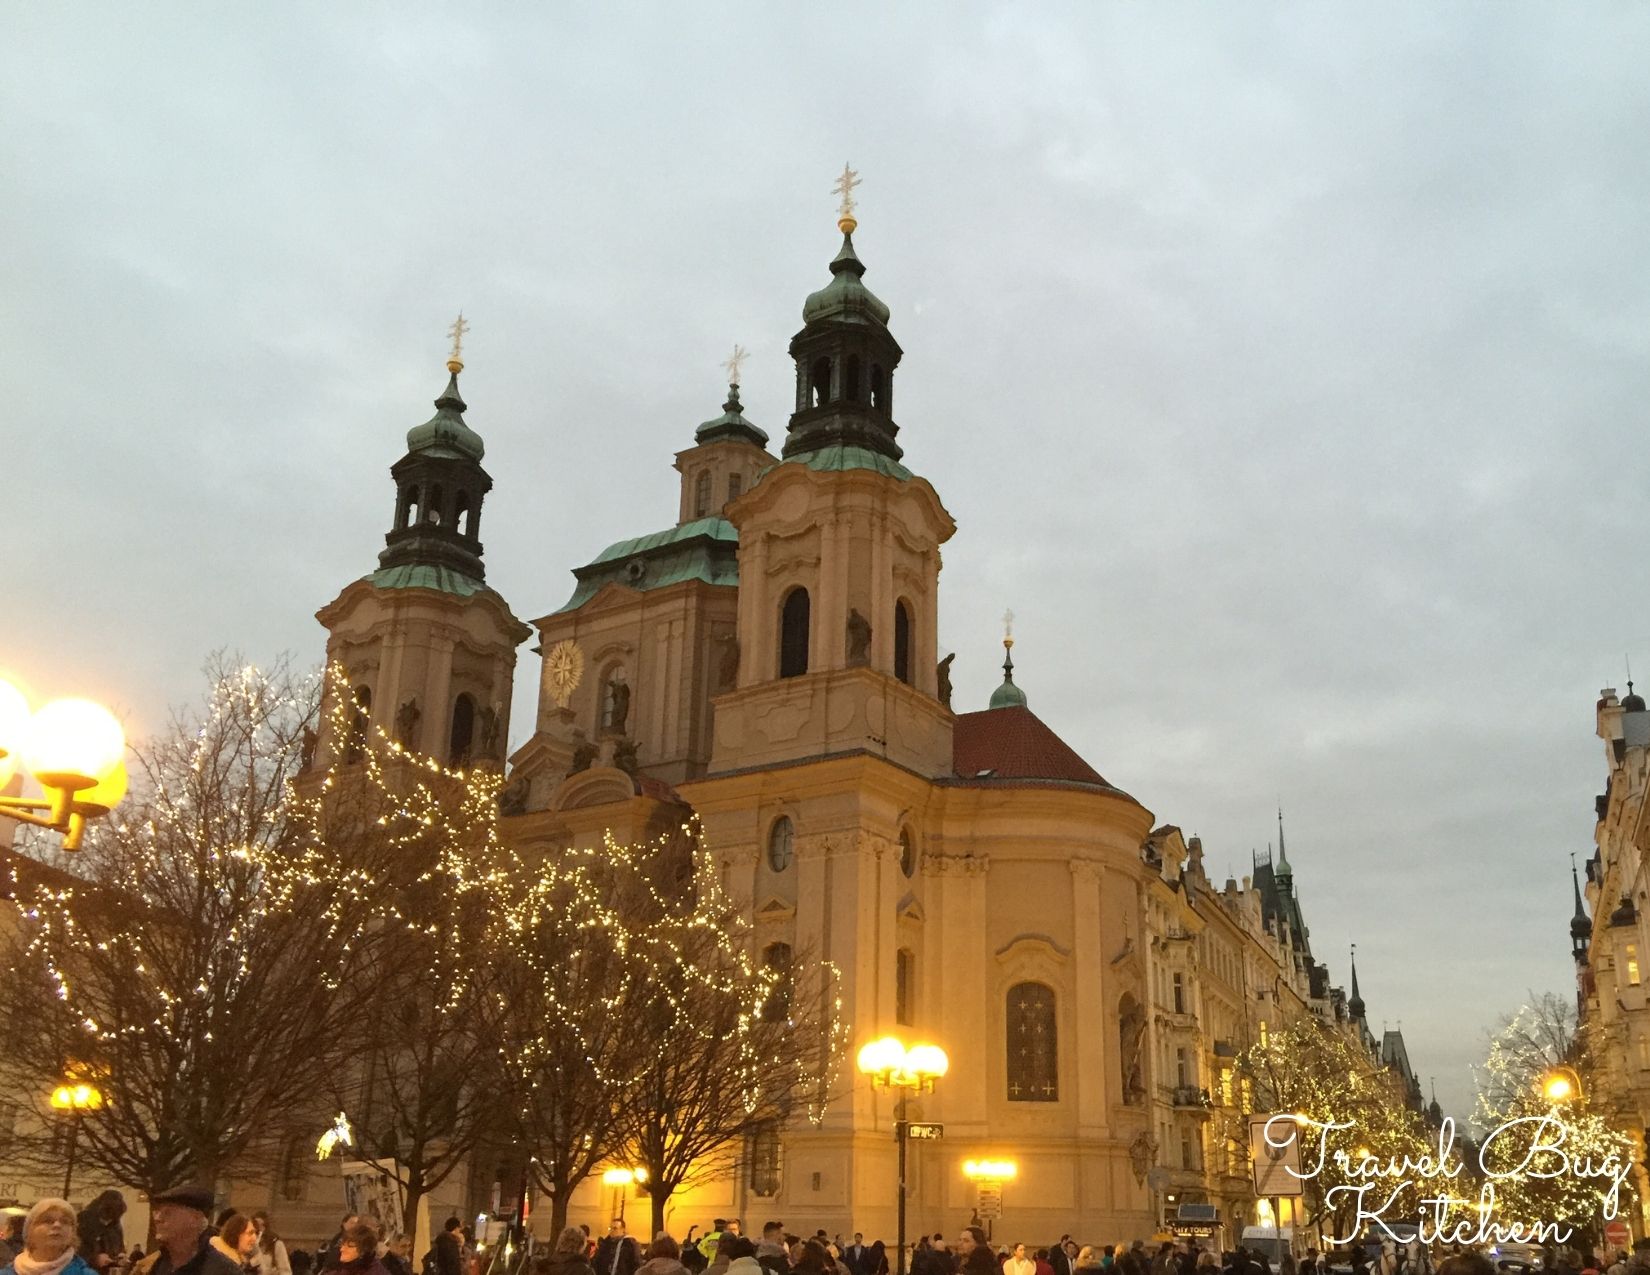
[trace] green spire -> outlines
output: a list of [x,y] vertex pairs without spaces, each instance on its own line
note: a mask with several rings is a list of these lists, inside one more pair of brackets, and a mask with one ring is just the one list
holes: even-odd
[[1281,805],[1278,810],[1278,820],[1279,832],[1278,847],[1279,851],[1277,863],[1274,870],[1276,876],[1292,878],[1292,869],[1287,860],[1285,848],[1283,819]]
[[746,441],[765,448],[769,440],[767,433],[747,420],[742,414],[738,381],[730,382],[728,399],[723,403],[723,415],[701,423],[695,433],[695,442],[701,444],[722,440]]
[[1011,652],[1014,641],[1010,633],[1002,640],[1005,649],[1004,674],[1004,681],[992,694],[989,703],[991,709],[1027,706],[1027,696],[1013,681],[1013,666]]
[[458,370],[452,370],[446,389],[434,402],[438,412],[429,420],[407,432],[408,453],[480,462],[484,454],[484,440],[465,423],[463,416],[467,406],[460,395],[457,380]]
[[867,268],[857,256],[850,231],[844,231],[842,247],[829,266],[833,278],[826,287],[809,295],[804,303],[803,318],[805,324],[827,319],[859,324],[872,323],[885,328],[892,314],[889,308],[861,282]]

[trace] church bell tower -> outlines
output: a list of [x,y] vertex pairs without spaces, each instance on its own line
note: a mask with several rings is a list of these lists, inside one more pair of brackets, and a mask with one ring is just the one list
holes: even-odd
[[467,408],[458,388],[465,324],[462,314],[453,326],[448,385],[435,401],[436,415],[407,433],[407,453],[390,468],[396,491],[393,519],[376,571],[350,584],[316,616],[328,632],[327,661],[344,669],[356,708],[346,739],[322,738],[320,763],[349,762],[375,725],[407,748],[454,767],[502,766],[506,753],[515,651],[531,630],[514,616],[503,598],[485,584],[479,528],[483,501],[493,482],[482,465],[484,442],[463,418]]

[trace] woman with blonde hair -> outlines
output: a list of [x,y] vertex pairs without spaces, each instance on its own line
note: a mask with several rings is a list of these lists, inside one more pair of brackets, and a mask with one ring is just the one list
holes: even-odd
[[0,1275],[92,1275],[91,1268],[77,1253],[78,1230],[76,1213],[68,1201],[49,1196],[36,1202],[25,1217],[23,1231],[24,1247]]

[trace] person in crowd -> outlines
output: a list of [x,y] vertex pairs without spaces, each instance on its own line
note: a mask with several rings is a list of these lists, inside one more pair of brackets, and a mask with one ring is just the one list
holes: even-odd
[[958,1265],[958,1275],[997,1275],[998,1269],[996,1261],[982,1228],[970,1224],[960,1232],[957,1243]]
[[1496,1275],[1496,1268],[1489,1258],[1476,1252],[1468,1251],[1452,1255],[1438,1265],[1438,1275]]
[[412,1275],[409,1255],[411,1242],[404,1237],[387,1243],[381,1240],[378,1245],[377,1256],[390,1275]]
[[621,1218],[615,1218],[610,1223],[608,1234],[598,1244],[592,1265],[597,1275],[634,1275],[644,1258],[636,1241],[627,1235],[625,1221]]
[[728,1226],[726,1219],[716,1218],[713,1222],[712,1228],[699,1242],[699,1248],[709,1265],[714,1266],[717,1261],[717,1248]]
[[1098,1272],[1100,1268],[1100,1254],[1097,1248],[1091,1245],[1081,1245],[1073,1262],[1074,1272],[1083,1275],[1087,1273]]
[[843,1250],[842,1259],[851,1275],[867,1275],[864,1265],[867,1252],[862,1233],[855,1232],[851,1243]]
[[289,1256],[291,1275],[314,1275],[314,1255],[307,1250],[298,1249],[290,1251]]
[[763,1269],[755,1257],[755,1245],[749,1239],[734,1233],[724,1237],[719,1247],[719,1253],[728,1256],[728,1275],[762,1275]]
[[7,1215],[4,1234],[0,1236],[0,1267],[9,1265],[16,1256],[25,1250],[24,1232],[25,1212]]
[[344,1216],[335,1235],[324,1245],[317,1257],[315,1268],[316,1272],[324,1272],[338,1265],[338,1252],[344,1236],[348,1228],[360,1220],[357,1215],[351,1213]]
[[448,1216],[441,1232],[434,1241],[432,1247],[434,1275],[464,1275],[463,1262],[465,1244],[462,1220],[456,1216]]
[[694,1233],[697,1229],[697,1224],[692,1224],[689,1229],[681,1245],[680,1260],[690,1275],[702,1275],[708,1266],[708,1260],[701,1248],[701,1240],[695,1238]]
[[1072,1275],[1073,1268],[1072,1259],[1072,1253],[1067,1250],[1071,1242],[1071,1237],[1068,1233],[1060,1237],[1059,1242],[1049,1250],[1047,1259],[1054,1275]]
[[569,1226],[564,1228],[558,1237],[549,1256],[543,1260],[544,1266],[542,1275],[595,1275],[587,1259],[587,1236],[579,1226]]
[[1036,1275],[1054,1275],[1054,1269],[1050,1260],[1050,1250],[1046,1248],[1038,1248],[1033,1255],[1036,1268]]
[[675,1240],[666,1232],[660,1231],[646,1251],[644,1263],[637,1269],[637,1275],[689,1275],[681,1260],[681,1250]]
[[253,1264],[258,1275],[294,1275],[286,1246],[272,1228],[268,1210],[258,1210],[252,1216],[256,1245],[253,1256]]
[[210,1244],[209,1219],[215,1202],[212,1188],[201,1185],[183,1185],[151,1196],[151,1227],[158,1251],[145,1260],[148,1264],[143,1275],[243,1275],[240,1264],[216,1249]]
[[126,1251],[122,1223],[127,1204],[120,1190],[108,1189],[97,1196],[80,1214],[77,1220],[80,1255],[95,1272],[104,1272],[123,1263]]
[[220,1216],[216,1233],[208,1241],[214,1249],[248,1275],[254,1275],[253,1257],[256,1251],[256,1232],[251,1218],[232,1210]]
[[886,1246],[882,1240],[876,1240],[868,1247],[865,1268],[865,1275],[889,1275],[890,1267]]
[[77,1251],[78,1220],[72,1205],[60,1198],[49,1197],[37,1201],[24,1217],[22,1231],[23,1246],[0,1275],[93,1275],[92,1269]]
[[789,1257],[784,1242],[783,1221],[767,1221],[763,1226],[762,1238],[755,1251],[756,1259],[767,1275],[789,1275]]
[[1026,1245],[1022,1242],[1016,1242],[1012,1249],[1011,1254],[1003,1268],[1004,1275],[1037,1275],[1036,1264],[1027,1254]]
[[345,1275],[389,1275],[388,1270],[379,1257],[380,1234],[375,1224],[367,1219],[356,1216],[351,1224],[345,1227],[339,1240],[335,1264],[328,1269],[341,1272]]

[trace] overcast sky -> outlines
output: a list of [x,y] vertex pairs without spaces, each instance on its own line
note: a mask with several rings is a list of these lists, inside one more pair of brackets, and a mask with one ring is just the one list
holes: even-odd
[[[91,693],[121,707],[137,736],[201,690],[200,663],[215,648],[319,662],[325,638],[312,613],[373,566],[394,506],[388,470],[444,381],[445,330],[461,306],[472,325],[463,386],[496,483],[484,522],[489,580],[527,620],[567,601],[573,565],[676,520],[674,454],[719,407],[729,346],[746,345],[746,414],[780,439],[791,395],[786,345],[837,246],[830,186],[846,158],[862,173],[858,247],[905,351],[897,401],[907,464],[932,482],[959,524],[942,572],[941,650],[956,650],[957,708],[981,707],[999,677],[1001,611],[1016,611],[1018,678],[1033,708],[1112,781],[1205,843],[1211,874],[1241,873],[1274,834],[1279,799],[1314,948],[1343,982],[1353,940],[1373,1028],[1401,1020],[1417,1069],[1463,1115],[1485,1028],[1534,989],[1568,990],[1569,852],[1590,849],[1592,797],[1605,778],[1592,703],[1632,654],[1650,674],[1643,596],[1646,401],[1650,399],[1650,9],[1628,5],[1169,5],[143,6],[14,5],[0,47],[0,304],[9,563],[3,664],[36,694]],[[532,705],[539,671],[524,649],[516,705]]]

